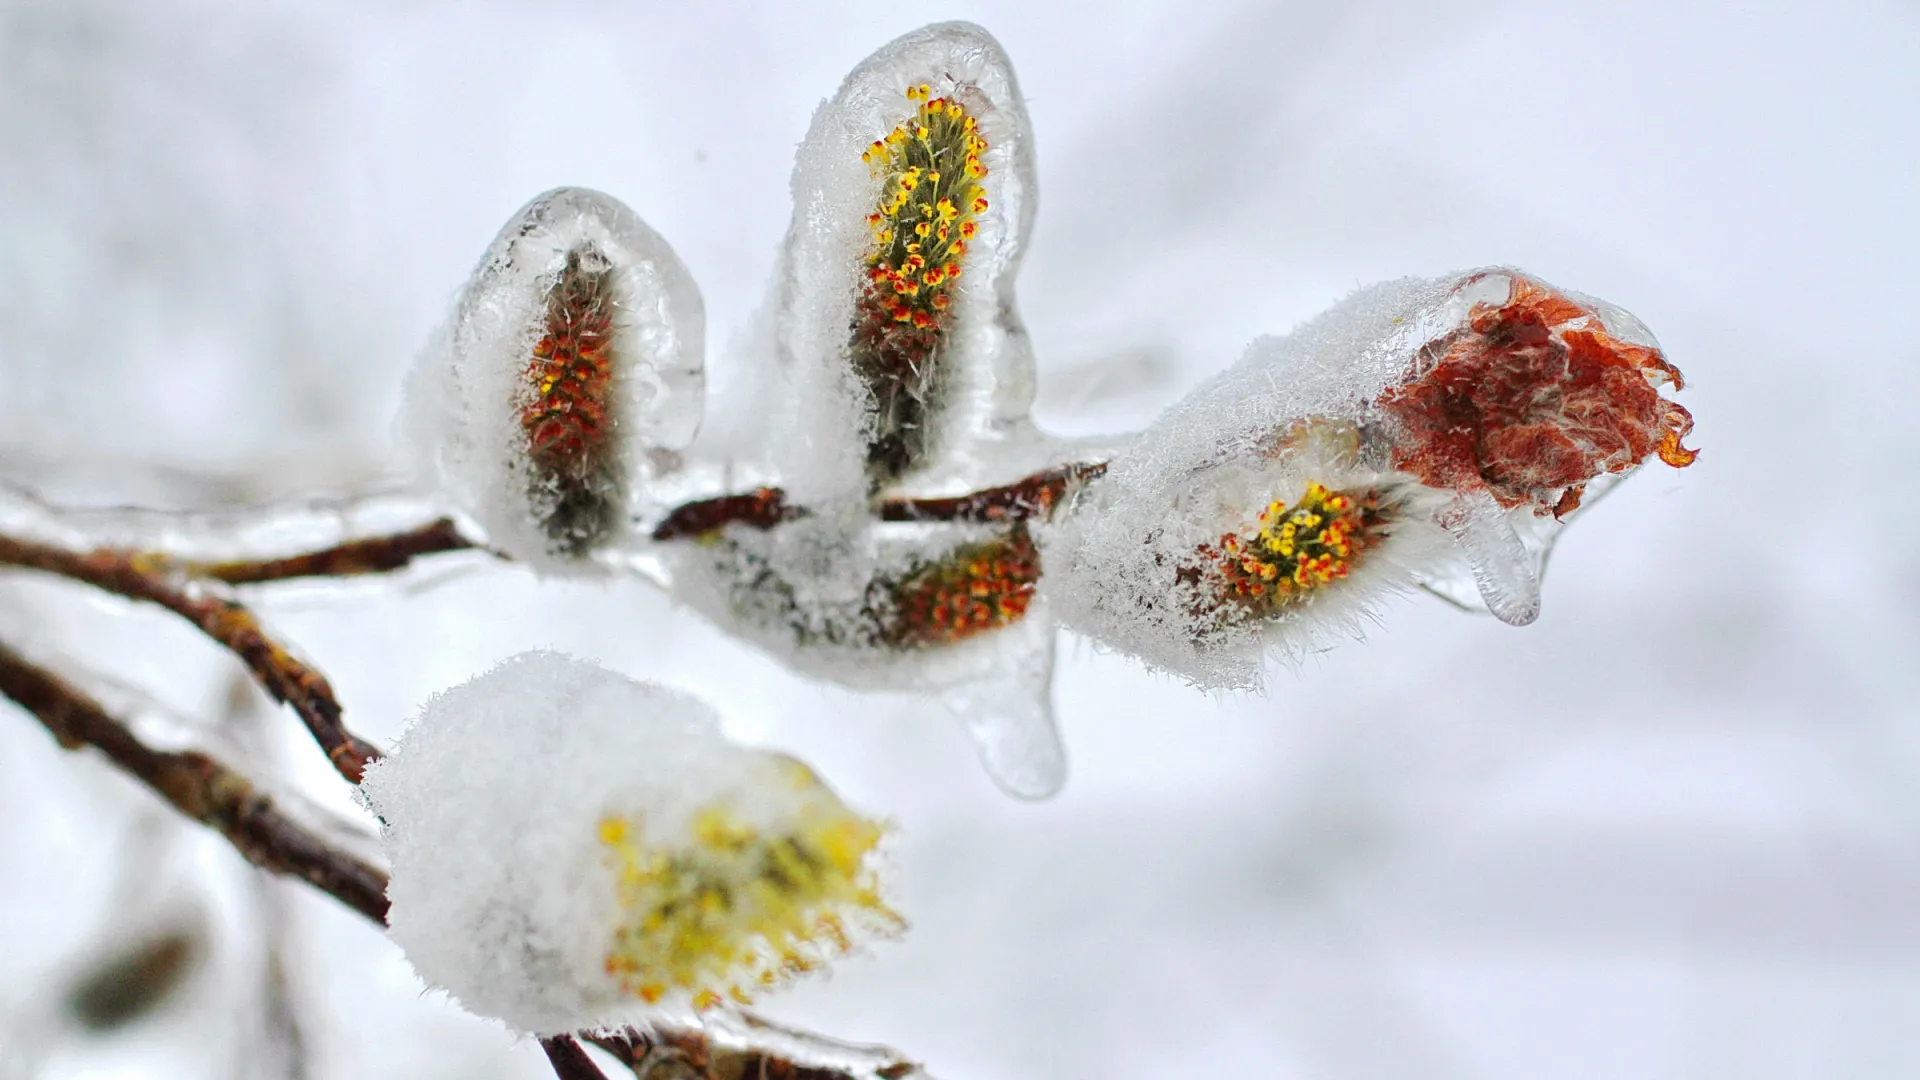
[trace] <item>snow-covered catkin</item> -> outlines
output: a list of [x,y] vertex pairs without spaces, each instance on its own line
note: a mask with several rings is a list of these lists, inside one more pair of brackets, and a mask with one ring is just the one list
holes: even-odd
[[624,204],[599,192],[567,187],[540,195],[515,215],[496,238],[457,301],[450,323],[421,356],[408,388],[408,434],[431,462],[448,497],[486,530],[489,544],[545,571],[583,568],[592,552],[622,542],[644,501],[642,486],[662,452],[686,446],[699,424],[704,390],[704,313],[699,293],[669,245]]
[[805,765],[785,755],[738,746],[724,739],[709,708],[690,697],[559,654],[533,651],[431,699],[391,754],[369,770],[362,789],[383,822],[383,843],[392,862],[390,932],[424,980],[447,991],[466,1008],[524,1032],[550,1034],[741,1002],[854,948],[862,938],[896,933],[903,923],[881,896],[874,858],[885,827],[850,810]]
[[1069,626],[1209,688],[1258,687],[1268,653],[1292,659],[1360,630],[1381,595],[1416,584],[1523,625],[1538,613],[1540,569],[1558,528],[1589,493],[1656,457],[1675,468],[1691,464],[1689,412],[1659,392],[1682,381],[1643,325],[1616,307],[1560,290],[1517,271],[1493,268],[1429,280],[1408,279],[1365,288],[1285,337],[1257,340],[1238,364],[1171,409],[1119,457],[1047,541],[1042,593]]

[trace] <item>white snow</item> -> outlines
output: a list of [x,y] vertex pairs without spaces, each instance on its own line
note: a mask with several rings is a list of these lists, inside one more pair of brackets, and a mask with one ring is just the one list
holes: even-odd
[[[708,985],[675,983],[668,971],[639,973],[664,984],[658,1003],[644,1002],[609,969],[621,933],[648,913],[623,909],[618,874],[602,829],[610,819],[623,823],[643,860],[685,860],[734,884],[736,923],[749,938],[757,915],[745,898],[758,866],[714,867],[725,855],[699,849],[701,822],[716,812],[745,835],[806,839],[821,828],[877,835],[880,828],[853,815],[803,765],[783,755],[736,746],[722,737],[711,709],[685,694],[609,672],[590,662],[544,651],[523,654],[430,700],[389,757],[370,768],[363,789],[383,824],[383,841],[392,863],[390,930],[421,977],[475,1012],[522,1032],[555,1033],[602,1025],[643,1022],[659,1008],[685,1010]],[[782,896],[795,909],[832,912],[831,897],[807,897],[791,885]],[[769,943],[722,941],[746,958]]]

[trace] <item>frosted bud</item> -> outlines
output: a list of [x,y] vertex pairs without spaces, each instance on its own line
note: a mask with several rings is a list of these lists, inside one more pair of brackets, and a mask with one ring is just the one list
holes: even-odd
[[881,48],[852,72],[834,97],[821,106],[799,151],[793,175],[794,217],[783,251],[778,312],[779,351],[792,392],[778,437],[788,490],[810,503],[852,496],[943,465],[963,467],[973,448],[1025,427],[1033,392],[1033,361],[1014,304],[1014,278],[1033,220],[1035,187],[1030,126],[1010,63],[997,42],[977,25],[948,22],[914,31]]
[[1606,303],[1562,292],[1517,271],[1500,269],[1386,283],[1361,290],[1285,337],[1257,340],[1240,362],[1167,412],[1121,455],[1048,540],[1042,592],[1067,625],[1209,688],[1257,688],[1267,654],[1294,659],[1360,631],[1380,596],[1416,584],[1521,625],[1538,613],[1540,572],[1556,530],[1587,494],[1655,457],[1677,468],[1691,463],[1689,414],[1658,391],[1682,380],[1642,324]]
[[459,295],[449,323],[419,359],[408,388],[408,434],[430,461],[449,497],[485,529],[490,545],[546,571],[581,568],[592,551],[622,542],[643,502],[644,482],[666,453],[687,445],[700,423],[704,391],[704,312],[699,292],[669,244],[620,201],[587,189],[561,188],[535,198],[506,224]]
[[682,694],[552,652],[532,652],[432,698],[389,756],[370,768],[362,789],[383,822],[383,842],[392,863],[390,933],[422,978],[477,1014],[496,1017],[518,1031],[552,1034],[741,1002],[850,950],[861,937],[897,932],[902,922],[880,897],[874,861],[884,827],[849,810],[805,765],[785,755],[741,747],[724,739],[709,708]]

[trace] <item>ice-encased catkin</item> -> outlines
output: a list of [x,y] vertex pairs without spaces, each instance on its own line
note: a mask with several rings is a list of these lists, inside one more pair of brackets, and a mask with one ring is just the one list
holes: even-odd
[[1416,584],[1521,625],[1538,613],[1540,570],[1557,529],[1596,486],[1614,482],[1653,456],[1679,468],[1694,458],[1682,443],[1692,418],[1658,390],[1682,382],[1643,325],[1616,307],[1557,289],[1518,271],[1498,268],[1365,287],[1285,337],[1261,339],[1230,369],[1169,410],[1119,456],[1055,529],[1042,534],[1047,568],[1040,592],[1068,626],[1210,689],[1259,688],[1267,655],[1295,659],[1359,631],[1382,595]]
[[792,184],[795,206],[778,276],[777,351],[789,390],[773,434],[789,493],[809,504],[855,499],[907,477],[964,473],[981,444],[1026,434],[1034,383],[1032,357],[1014,303],[1014,280],[1034,214],[1035,187],[1030,126],[1011,66],[998,43],[978,26],[954,22],[925,27],[891,42],[861,63],[817,113],[796,158]]
[[686,446],[700,423],[704,393],[704,312],[700,294],[671,247],[627,206],[609,196],[581,188],[560,188],[533,199],[503,227],[460,294],[448,324],[421,356],[407,388],[407,433],[434,471],[449,501],[481,524],[490,546],[548,573],[585,570],[594,551],[623,542],[644,502],[643,488],[659,454]]
[[757,644],[794,670],[856,689],[940,694],[962,720],[993,781],[1020,798],[1043,798],[1056,792],[1065,779],[1064,753],[1053,716],[1049,683],[1056,637],[1053,621],[1035,597],[1041,575],[1039,549],[1027,523],[871,525],[849,530],[832,523],[800,518],[769,532],[735,524],[667,554],[676,596],[730,633]]
[[362,789],[383,822],[383,844],[392,863],[390,933],[422,978],[476,1014],[498,1018],[517,1031],[543,1034],[630,1023],[749,998],[902,924],[880,895],[874,854],[884,827],[848,809],[804,764],[784,755],[737,746],[724,738],[710,709],[693,698],[559,654],[533,651],[431,699],[389,756],[370,768]]

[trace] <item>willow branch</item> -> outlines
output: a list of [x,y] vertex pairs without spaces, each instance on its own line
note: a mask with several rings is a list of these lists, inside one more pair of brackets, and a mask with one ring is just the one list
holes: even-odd
[[605,1075],[572,1035],[541,1038],[540,1043],[555,1073],[558,1080],[605,1080]]
[[163,559],[112,550],[76,552],[61,547],[0,535],[0,563],[62,576],[130,599],[156,604],[184,618],[209,637],[236,655],[273,698],[294,708],[340,775],[357,785],[367,764],[379,757],[377,749],[345,728],[339,703],[327,679],[270,638],[250,610],[236,602],[208,592],[201,582],[180,579]]
[[878,507],[879,519],[891,522],[962,522],[995,523],[1049,518],[1056,507],[1072,492],[1104,474],[1107,468],[1106,462],[1071,464],[1032,475],[1015,483],[956,497],[883,500]]
[[[874,506],[874,515],[883,522],[1000,523],[1046,518],[1072,492],[1104,474],[1108,465],[1103,462],[1069,464],[1035,474],[1014,483],[953,497],[880,499]],[[782,489],[765,487],[750,492],[694,501],[675,508],[654,528],[652,539],[662,542],[706,536],[735,523],[764,531],[807,514],[806,508],[788,503]]]
[[786,503],[784,492],[779,488],[764,487],[748,493],[723,496],[686,503],[669,512],[651,533],[652,539],[661,542],[706,536],[730,524],[744,524],[763,531],[807,514],[805,508]]
[[182,567],[190,574],[235,585],[250,584],[314,577],[344,577],[386,573],[404,568],[422,556],[473,549],[478,546],[460,532],[453,519],[443,518],[417,528],[392,534],[351,541],[306,553],[281,558],[190,563]]
[[[304,579],[366,576],[398,571],[432,555],[484,549],[480,543],[462,533],[454,520],[444,517],[400,531],[368,536],[285,556],[215,560],[186,558],[172,552],[152,551],[136,555],[120,548],[103,548],[83,557],[72,549],[29,539],[0,540],[0,563],[11,562],[74,577],[72,560],[93,560],[88,581],[135,599],[153,599],[208,628],[203,620],[161,599],[102,584],[107,576],[118,580],[130,567],[153,578],[160,567],[186,578],[239,586]],[[1105,474],[1106,462],[1090,462],[1049,469],[1009,484],[951,497],[881,499],[872,506],[875,519],[887,522],[960,523],[1005,523],[1047,518],[1072,492]],[[808,515],[808,508],[790,502],[781,488],[763,487],[747,492],[691,501],[671,509],[649,533],[654,542],[697,540],[736,524],[764,531]],[[282,701],[295,702],[263,678],[263,684]],[[44,515],[57,515],[54,509],[35,503]],[[11,558],[5,551],[9,543],[17,550]],[[337,744],[323,743],[333,755]]]
[[848,1043],[769,1022],[747,1012],[710,1022],[703,1031],[663,1027],[648,1031],[630,1027],[618,1031],[589,1034],[584,1037],[616,1058],[638,1078],[661,1076],[687,1077],[691,1080],[732,1080],[749,1077],[770,1080],[927,1080],[919,1066],[888,1047]]
[[387,907],[385,873],[342,850],[280,809],[271,797],[254,786],[245,776],[199,751],[168,752],[152,748],[90,696],[61,677],[29,662],[4,643],[0,643],[0,693],[39,719],[64,749],[75,750],[90,746],[164,798],[184,816],[219,832],[250,862],[263,869],[303,880],[376,922],[384,924]]

